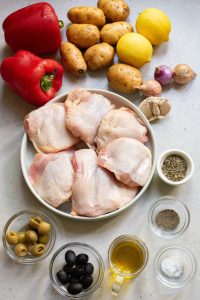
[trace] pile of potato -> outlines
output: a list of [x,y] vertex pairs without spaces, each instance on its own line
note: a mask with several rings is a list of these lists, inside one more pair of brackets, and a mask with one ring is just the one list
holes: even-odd
[[76,75],[84,75],[88,69],[93,71],[100,70],[111,65],[112,65],[115,52],[114,47],[122,36],[126,33],[134,31],[130,23],[124,21],[128,16],[130,12],[129,6],[122,0],[99,0],[97,5],[98,7],[83,6],[79,7],[74,7],[69,10],[67,14],[68,18],[72,23],[68,26],[66,34],[69,42],[63,42],[60,49],[61,59],[63,64],[68,71]]

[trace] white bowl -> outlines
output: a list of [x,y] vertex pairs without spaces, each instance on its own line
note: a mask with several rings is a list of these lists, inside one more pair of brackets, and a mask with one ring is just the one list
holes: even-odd
[[[177,186],[182,184],[188,181],[191,177],[193,173],[194,169],[194,164],[192,159],[190,156],[190,155],[183,151],[178,149],[169,149],[161,154],[157,162],[157,171],[160,178],[166,183],[170,185]],[[164,161],[169,155],[177,155],[181,157],[186,161],[187,167],[187,173],[185,177],[180,181],[172,181],[167,178],[163,173],[161,168]]]
[[[154,134],[149,122],[140,110],[132,103],[130,101],[119,95],[108,91],[97,89],[87,89],[91,92],[101,94],[106,97],[114,104],[118,107],[126,107],[131,109],[135,111],[140,117],[144,123],[148,130],[148,135],[149,139],[146,145],[151,150],[152,156],[152,167],[150,175],[145,185],[141,189],[137,195],[128,203],[119,209],[112,212],[95,217],[73,216],[70,213],[70,206],[71,206],[69,202],[60,206],[59,208],[55,208],[47,203],[45,200],[40,197],[36,191],[31,183],[28,175],[28,171],[29,167],[32,162],[36,152],[26,133],[24,135],[22,140],[21,149],[21,166],[24,178],[29,188],[35,197],[44,205],[52,211],[62,216],[70,218],[70,219],[92,221],[105,219],[113,216],[118,214],[123,211],[129,207],[141,197],[146,190],[150,183],[155,170],[156,164],[156,143]],[[48,103],[65,102],[67,95],[67,93],[60,95],[53,99]]]

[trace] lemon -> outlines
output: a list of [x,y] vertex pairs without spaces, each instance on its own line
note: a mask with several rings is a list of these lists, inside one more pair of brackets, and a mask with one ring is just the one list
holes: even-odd
[[143,36],[137,33],[127,33],[121,37],[117,44],[116,50],[119,57],[120,61],[132,66],[136,67],[140,67],[151,60],[153,49],[151,44],[148,39],[147,39]]
[[136,21],[136,26],[137,32],[141,34],[147,38],[152,44],[153,45],[159,45],[164,42],[169,40],[169,36],[171,29],[171,24],[169,19],[167,15],[162,11],[158,9],[154,8],[149,8],[140,13]]

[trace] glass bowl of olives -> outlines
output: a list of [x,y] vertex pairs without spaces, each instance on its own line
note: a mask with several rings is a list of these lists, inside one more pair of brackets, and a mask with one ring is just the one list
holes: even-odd
[[30,210],[25,210],[17,213],[10,218],[5,225],[3,230],[2,239],[4,247],[8,256],[18,263],[27,264],[32,264],[44,259],[48,256],[53,248],[55,242],[56,236],[55,227],[54,223],[50,217],[45,214],[38,211]]
[[58,292],[64,296],[75,299],[79,299],[95,292],[102,282],[104,275],[104,265],[103,260],[101,256],[97,250],[89,245],[82,243],[77,242],[73,242],[64,245],[57,250],[53,256],[50,263],[49,270],[49,274],[51,282],[53,286]]

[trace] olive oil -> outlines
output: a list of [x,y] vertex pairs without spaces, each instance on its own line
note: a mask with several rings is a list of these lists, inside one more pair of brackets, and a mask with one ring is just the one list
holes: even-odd
[[130,274],[130,275],[135,273],[140,270],[144,263],[145,257],[144,251],[140,245],[133,241],[121,241],[123,242],[119,243],[113,248],[111,256],[111,261],[114,266],[120,273],[124,273],[126,276]]

